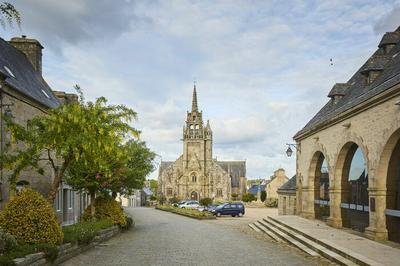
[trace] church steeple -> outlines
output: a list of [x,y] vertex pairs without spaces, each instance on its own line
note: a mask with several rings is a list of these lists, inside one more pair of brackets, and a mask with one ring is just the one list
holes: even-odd
[[198,112],[197,94],[196,89],[196,84],[194,84],[193,92],[192,101],[192,110],[190,111],[194,112]]

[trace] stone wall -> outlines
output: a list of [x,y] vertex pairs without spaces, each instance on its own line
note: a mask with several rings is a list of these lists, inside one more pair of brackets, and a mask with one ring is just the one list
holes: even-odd
[[295,192],[291,193],[283,192],[278,192],[278,214],[281,215],[295,215],[296,213],[296,194]]
[[362,150],[367,164],[369,188],[369,200],[373,199],[376,209],[369,212],[369,226],[366,230],[367,234],[379,239],[387,239],[385,210],[386,206],[386,180],[388,163],[395,144],[399,141],[400,117],[400,109],[397,104],[400,100],[400,85],[389,90],[377,98],[370,99],[359,106],[343,113],[341,117],[329,122],[326,126],[322,126],[312,134],[300,136],[297,140],[297,211],[299,215],[308,218],[315,218],[314,201],[314,185],[316,158],[318,152],[322,153],[327,160],[330,186],[330,215],[328,222],[331,226],[342,227],[342,221],[340,204],[342,195],[341,180],[345,163],[347,163],[346,156],[349,150],[349,144],[356,143]]
[[290,179],[285,175],[285,170],[283,169],[279,169],[275,171],[273,176],[271,178],[272,180],[267,184],[265,188],[267,195],[267,199],[274,198],[278,199],[278,195],[277,190]]

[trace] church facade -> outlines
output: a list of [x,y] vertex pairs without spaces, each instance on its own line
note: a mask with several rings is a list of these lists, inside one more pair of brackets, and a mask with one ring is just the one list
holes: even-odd
[[196,88],[194,85],[191,111],[187,113],[185,124],[183,128],[183,152],[179,158],[175,161],[162,161],[159,170],[158,185],[159,193],[168,199],[172,198],[200,200],[202,198],[211,198],[217,200],[230,200],[232,196],[240,197],[246,190],[246,161],[218,161],[213,158],[213,133],[211,129],[209,121],[204,125],[202,116],[202,112],[198,109]]

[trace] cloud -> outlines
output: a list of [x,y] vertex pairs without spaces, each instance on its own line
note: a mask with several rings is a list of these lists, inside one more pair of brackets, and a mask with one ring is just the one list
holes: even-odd
[[391,31],[393,31],[399,27],[400,25],[400,6],[396,6],[398,7],[395,7],[389,12],[380,18],[376,24],[374,25],[374,29],[375,33],[380,34]]
[[46,46],[58,51],[62,50],[64,43],[76,45],[83,42],[98,40],[105,45],[125,32],[129,31],[133,27],[143,23],[151,23],[149,19],[136,16],[134,12],[136,2],[127,0],[123,1],[93,0],[80,0],[58,1],[49,0],[27,1],[22,2],[14,0],[10,3],[14,4],[21,14],[22,18],[22,31],[29,36],[33,36],[40,39]]
[[[88,99],[104,95],[113,103],[124,103],[138,112],[139,118],[133,125],[142,130],[142,137],[163,160],[175,160],[182,152],[182,130],[187,110],[190,109],[193,80],[197,81],[199,105],[205,120],[209,119],[214,133],[214,155],[223,160],[246,160],[248,177],[270,176],[276,168],[285,167],[288,177],[295,173],[295,158],[286,158],[286,143],[292,142],[292,136],[305,125],[328,100],[327,95],[334,83],[347,81],[356,70],[375,50],[383,32],[393,30],[399,22],[399,1],[347,0],[327,1],[136,1],[79,0],[67,1],[38,0],[34,1],[13,1],[23,16],[23,33],[39,39],[44,46],[44,73],[51,86],[58,90],[70,90],[75,82],[82,86]],[[5,32],[0,29],[3,36],[16,35],[18,30]],[[330,65],[329,58],[333,58],[334,66]],[[150,177],[157,178],[157,171]]]

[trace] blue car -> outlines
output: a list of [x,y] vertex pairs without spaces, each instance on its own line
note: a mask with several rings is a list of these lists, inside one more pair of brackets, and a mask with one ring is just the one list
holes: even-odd
[[245,209],[244,205],[240,202],[236,203],[232,202],[234,203],[225,203],[220,205],[213,210],[211,212],[218,217],[219,217],[223,215],[230,215],[233,217],[238,216],[240,217],[244,215],[245,213]]

